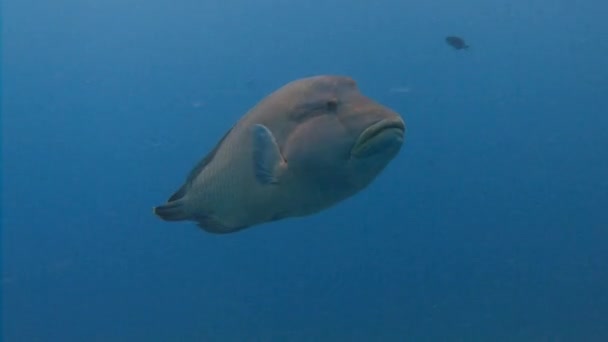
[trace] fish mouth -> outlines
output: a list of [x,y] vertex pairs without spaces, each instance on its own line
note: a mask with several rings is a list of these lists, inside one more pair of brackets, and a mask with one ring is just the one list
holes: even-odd
[[400,147],[403,141],[405,130],[405,123],[400,119],[383,119],[373,124],[364,130],[359,136],[351,150],[351,155],[360,158],[369,156],[385,150],[392,150],[396,147]]

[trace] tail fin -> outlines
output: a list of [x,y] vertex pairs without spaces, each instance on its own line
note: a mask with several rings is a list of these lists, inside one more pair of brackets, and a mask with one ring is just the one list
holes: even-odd
[[178,221],[189,220],[190,218],[186,210],[183,200],[174,200],[176,201],[171,201],[159,206],[153,208],[153,213],[159,217],[163,220],[168,221]]

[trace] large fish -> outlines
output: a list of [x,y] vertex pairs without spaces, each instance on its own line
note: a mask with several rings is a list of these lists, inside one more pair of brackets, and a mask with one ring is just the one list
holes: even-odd
[[355,194],[370,184],[400,150],[404,139],[405,123],[397,113],[377,103],[360,93],[354,80],[341,76],[316,76],[290,82],[263,99],[231,128],[208,155],[194,167],[183,186],[169,198],[167,203],[154,208],[154,213],[166,221],[193,220],[206,231],[213,233],[231,233],[259,224],[285,218],[309,215],[327,208]]

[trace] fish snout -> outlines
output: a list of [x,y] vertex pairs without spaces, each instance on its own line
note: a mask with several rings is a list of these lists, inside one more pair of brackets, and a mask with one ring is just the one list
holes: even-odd
[[358,137],[351,150],[351,156],[357,158],[366,158],[374,155],[385,154],[392,157],[400,148],[404,140],[405,132],[405,123],[399,116],[392,118],[379,120],[366,128]]

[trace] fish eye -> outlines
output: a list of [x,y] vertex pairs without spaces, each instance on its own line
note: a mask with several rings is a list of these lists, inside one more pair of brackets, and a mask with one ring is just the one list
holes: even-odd
[[330,100],[326,102],[326,107],[328,111],[335,111],[337,108],[337,101],[335,100]]

